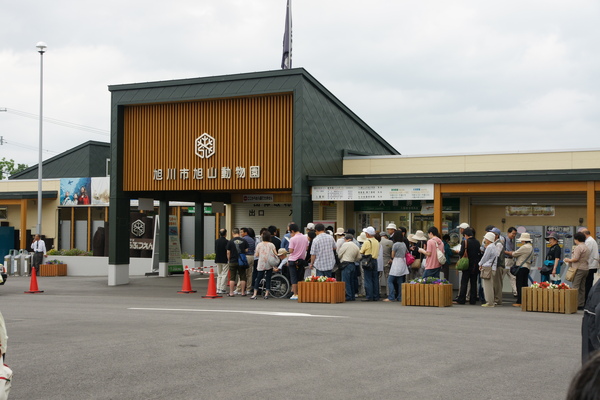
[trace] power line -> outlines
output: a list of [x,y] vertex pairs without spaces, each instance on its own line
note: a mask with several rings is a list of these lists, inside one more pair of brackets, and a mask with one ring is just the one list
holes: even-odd
[[[81,130],[100,135],[105,136],[109,136],[110,132],[106,130],[92,127],[84,125],[77,124],[66,121],[61,120],[47,117],[43,117],[43,121],[69,128]],[[16,115],[32,119],[39,120],[39,116],[38,115],[22,111],[10,108],[0,108],[0,111],[10,112]]]

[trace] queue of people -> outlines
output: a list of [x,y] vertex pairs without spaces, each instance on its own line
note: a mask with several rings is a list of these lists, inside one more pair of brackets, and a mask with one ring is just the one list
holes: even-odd
[[[402,300],[402,284],[412,279],[433,277],[448,279],[452,256],[467,257],[469,267],[461,272],[457,271],[460,284],[458,294],[454,300],[455,304],[478,304],[489,308],[503,305],[503,279],[508,278],[515,301],[512,306],[521,307],[521,289],[529,285],[530,272],[535,256],[530,233],[522,232],[517,240],[517,229],[511,226],[504,237],[499,228],[489,225],[481,241],[477,239],[475,230],[466,223],[459,224],[460,245],[451,250],[449,234],[442,237],[437,227],[430,227],[426,233],[419,229],[413,234],[391,222],[381,233],[369,226],[357,235],[354,229],[338,228],[334,233],[332,227],[312,223],[303,228],[291,221],[281,240],[276,226],[263,227],[257,239],[252,228],[233,229],[231,241],[226,239],[227,232],[222,229],[215,245],[217,270],[217,292],[231,297],[251,295],[251,299],[257,299],[259,283],[265,278],[268,286],[273,272],[282,272],[291,283],[290,299],[298,299],[298,282],[310,275],[333,277],[346,283],[346,301],[356,300],[393,302]],[[574,237],[576,245],[570,258],[563,258],[557,233],[549,233],[546,238],[549,244],[540,280],[555,283],[560,281],[566,263],[577,270],[571,286],[579,291],[579,308],[583,309],[593,278],[593,274],[598,267],[598,246],[587,229],[583,228]],[[268,290],[262,297],[269,299]]]

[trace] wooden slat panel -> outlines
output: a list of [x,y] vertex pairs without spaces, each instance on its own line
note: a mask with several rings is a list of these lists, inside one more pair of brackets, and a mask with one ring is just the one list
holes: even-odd
[[[237,98],[180,103],[128,106],[124,111],[124,191],[198,190],[207,191],[275,190],[292,189],[292,140],[293,94]],[[195,142],[204,132],[214,138],[215,154],[206,158],[201,158],[195,154]],[[260,166],[260,178],[250,178],[251,166]],[[222,178],[222,167],[231,169],[231,178]],[[202,168],[203,179],[194,179],[194,169]],[[245,168],[245,177],[237,177],[236,167]],[[155,173],[162,169],[162,180],[155,179]],[[181,174],[186,168],[188,172],[187,180]],[[175,177],[169,175],[169,169],[175,170]]]

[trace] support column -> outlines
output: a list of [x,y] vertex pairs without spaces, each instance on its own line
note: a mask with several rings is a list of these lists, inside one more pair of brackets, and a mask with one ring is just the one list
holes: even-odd
[[314,218],[313,213],[313,206],[312,199],[310,194],[292,194],[292,219],[301,229],[303,232],[303,229],[308,223],[313,221]]
[[342,227],[346,229],[348,228],[348,225],[346,221],[346,202],[342,201],[336,201],[336,217],[337,227]]
[[21,202],[20,209],[21,213],[20,218],[20,249],[27,249],[27,242],[26,238],[27,234],[27,216],[28,208],[27,199],[22,199]]
[[168,277],[169,245],[169,200],[160,200],[159,205],[159,241],[158,245],[159,253],[159,277]]
[[111,197],[109,211],[109,255],[108,286],[124,285],[129,283],[129,221],[130,223],[129,208],[130,202],[128,198],[117,196]]
[[587,181],[587,220],[585,224],[592,235],[595,239],[596,233],[596,200],[595,181]]
[[199,268],[203,266],[204,256],[205,251],[204,246],[204,202],[201,195],[195,203],[195,221],[194,228],[195,226],[194,235],[195,240],[194,247],[194,261],[195,267]]
[[441,184],[434,184],[434,226],[437,227],[440,232],[442,231],[442,218],[443,202],[441,188]]

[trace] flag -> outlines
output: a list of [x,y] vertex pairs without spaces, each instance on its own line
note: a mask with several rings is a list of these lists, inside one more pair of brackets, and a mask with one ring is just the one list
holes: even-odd
[[283,40],[283,53],[281,65],[281,69],[288,69],[292,68],[292,28],[291,5],[291,0],[287,0],[287,6],[285,24],[285,30]]

